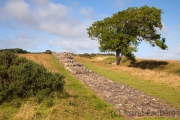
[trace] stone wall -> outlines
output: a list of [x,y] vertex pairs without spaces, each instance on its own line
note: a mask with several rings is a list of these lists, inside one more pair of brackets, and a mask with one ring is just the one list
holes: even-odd
[[163,101],[159,99],[152,96],[149,96],[146,94],[129,86],[113,81],[93,72],[93,71],[89,70],[84,67],[82,63],[79,63],[74,60],[72,54],[68,52],[64,52],[62,53],[53,53],[53,54],[57,59],[59,62],[63,64],[66,69],[83,83],[87,86],[93,91],[97,93],[98,96],[104,99],[109,102],[109,103],[114,105],[114,109],[119,113],[122,115],[127,116],[156,116],[179,117],[180,115],[180,114],[179,110]]
[[53,54],[57,59],[70,73],[74,75],[81,74],[87,74],[92,73],[92,71],[85,68],[82,63],[76,62],[73,58],[72,54],[68,52],[64,52],[60,53],[53,53]]

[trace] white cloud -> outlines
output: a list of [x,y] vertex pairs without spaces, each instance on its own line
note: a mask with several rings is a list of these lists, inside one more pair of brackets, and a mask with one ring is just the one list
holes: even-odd
[[[12,47],[17,47],[31,49],[35,50],[40,48],[41,46],[45,46],[54,49],[58,50],[60,46],[60,48],[65,51],[76,51],[76,52],[85,50],[86,51],[92,51],[98,48],[96,43],[88,38],[86,29],[90,26],[92,22],[91,18],[93,15],[93,8],[80,8],[80,12],[85,16],[85,20],[81,20],[76,17],[73,17],[72,13],[73,13],[72,9],[67,6],[63,5],[59,3],[53,3],[47,0],[33,0],[33,2],[29,3],[24,0],[10,0],[5,3],[3,7],[0,8],[0,23],[6,28],[13,28],[17,33],[15,36],[6,38],[0,37],[1,44],[0,49]],[[28,31],[38,31],[45,34],[51,36],[47,38],[43,35],[40,39],[37,35],[42,36],[38,33],[30,32]],[[55,39],[51,39],[54,34],[57,38]]]
[[[62,37],[70,37],[68,38],[76,37],[80,37],[85,35],[86,33],[86,28],[87,28],[89,24],[87,23],[90,21],[80,21],[79,19],[71,17],[71,12],[69,8],[66,6],[61,4],[57,4],[47,1],[38,0],[34,2],[36,5],[35,9],[31,10],[28,3],[25,2],[21,0],[14,0],[16,1],[11,1],[7,2],[3,8],[3,11],[1,11],[2,15],[0,18],[1,21],[5,19],[6,21],[8,20],[12,20],[16,23],[15,25],[16,29],[23,24],[31,28],[33,25],[35,29],[40,30],[45,32],[54,34],[58,35]],[[88,12],[85,13],[88,14]]]
[[48,5],[48,0],[31,0],[38,6],[43,7],[47,7]]
[[5,7],[5,12],[6,10],[7,14],[10,14],[8,15],[16,18],[19,20],[23,19],[24,17],[28,17],[28,16],[30,13],[29,9],[29,5],[23,1],[11,1],[7,3]]
[[[88,22],[90,21],[82,21],[78,19],[72,17],[71,14],[70,8],[69,8],[66,6],[60,4],[56,4],[49,2],[45,5],[49,7],[44,7],[38,8],[36,17],[37,16],[41,22],[39,22],[40,28],[42,30],[46,32],[56,34],[62,37],[66,37],[71,38],[81,37],[85,35],[86,33],[86,28],[87,28],[89,24]],[[86,14],[87,15],[91,16],[91,9],[88,8],[89,12],[88,11],[86,12],[84,11]]]
[[58,38],[54,38],[50,41],[49,42],[49,46],[50,48],[56,50],[54,49],[58,50],[56,49],[60,50],[57,52],[70,51],[68,52],[78,53],[91,52],[89,53],[93,52],[97,52],[98,50],[98,45],[97,41],[91,40],[88,38],[80,38],[68,40],[64,39],[60,41],[59,42]]
[[39,6],[37,6],[37,10],[35,11],[34,12],[35,15],[37,12],[37,16],[41,19],[43,20],[43,19],[47,20],[56,19],[61,19],[65,17],[68,17],[68,7],[61,4],[56,4],[49,2],[48,1],[45,5],[45,2],[42,2],[44,3]]
[[93,17],[93,9],[89,7],[90,8],[84,8],[84,7],[80,9],[80,14],[82,14],[82,15],[92,19]]
[[3,15],[5,20],[12,19],[19,23],[23,23],[30,26],[33,25],[37,25],[37,23],[35,22],[37,22],[34,17],[30,10],[29,5],[25,2],[21,0],[16,0],[12,1],[8,1],[5,5],[2,12],[4,12],[4,14]]
[[0,39],[1,44],[0,45],[0,49],[11,48],[21,48],[27,50],[31,50],[29,49],[33,50],[38,49],[38,45],[41,44],[43,39],[38,36],[37,36],[30,34],[27,33],[22,30],[15,36],[15,37],[3,39]]
[[68,20],[64,22],[59,21],[55,20],[54,20],[43,22],[39,25],[41,25],[41,30],[45,31],[46,32],[55,34],[60,36],[61,37],[66,37],[71,39],[74,38],[82,37],[86,36],[86,29],[88,26],[89,25],[88,22],[82,22],[78,20],[74,19],[74,20],[72,19],[70,20]]
[[[37,11],[34,11],[38,13],[35,13],[39,20],[40,21],[41,21],[39,25],[40,25],[40,27],[39,29],[46,32],[58,35],[61,37],[74,38],[81,37],[85,35],[86,35],[86,29],[88,26],[89,25],[88,20],[86,21],[82,21],[76,18],[72,17],[73,16],[70,8],[64,5],[60,4],[56,4],[46,1],[47,2],[39,3],[37,5]],[[44,7],[45,6],[47,7]]]

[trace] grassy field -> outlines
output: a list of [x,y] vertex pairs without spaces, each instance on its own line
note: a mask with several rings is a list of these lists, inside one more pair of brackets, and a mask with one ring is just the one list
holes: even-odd
[[47,105],[48,98],[39,104],[36,102],[36,98],[34,97],[23,100],[23,101],[23,104],[19,105],[17,101],[22,101],[22,100],[18,100],[18,99],[11,102],[6,102],[0,105],[0,120],[21,120],[19,119],[28,120],[77,120],[75,119],[82,120],[115,120],[124,119],[124,118],[118,115],[117,116],[115,112],[111,107],[111,105],[109,105],[104,101],[99,98],[85,86],[76,79],[66,71],[62,65],[51,55],[47,54],[24,54],[18,56],[23,56],[38,63],[42,64],[49,70],[53,72],[59,72],[65,76],[65,91],[66,91],[61,98],[54,97],[53,100],[54,105],[50,107],[48,106]]
[[108,64],[104,62],[95,60],[87,59],[88,58],[75,57],[76,60],[84,64],[84,66],[110,79],[133,87],[142,91],[148,94],[149,95],[154,96],[163,100],[164,100],[170,104],[179,108],[180,110],[180,76],[178,76],[173,74],[165,75],[167,74],[163,72],[157,73],[156,71],[150,70],[144,70],[137,68],[132,67],[128,67],[124,65],[119,65],[119,66]]
[[[97,97],[96,95],[80,82],[65,70],[63,66],[50,54],[19,54],[19,55],[27,58],[45,66],[49,71],[55,72],[59,72],[65,76],[65,91],[61,98],[54,97],[53,100],[54,105],[50,107],[46,105],[50,98],[44,100],[39,105],[35,97],[30,98],[23,100],[16,99],[11,102],[6,102],[0,105],[0,120],[21,120],[19,119],[28,120],[77,120],[75,119],[82,120],[115,120],[126,119],[118,115],[114,111],[109,104]],[[167,82],[163,80],[166,76],[160,75],[163,73],[156,73],[157,76],[153,73],[148,72],[156,72],[154,67],[152,70],[135,67],[128,67],[126,62],[121,66],[114,66],[105,62],[101,62],[96,60],[92,61],[93,60],[76,57],[74,58],[81,62],[88,68],[93,70],[98,73],[115,81],[119,81],[120,82],[131,86],[142,91],[146,92],[147,94],[155,96],[162,99],[175,106],[180,108],[180,96],[179,81],[174,80],[172,85]],[[139,119],[153,120],[156,119],[160,120],[164,120],[164,119],[168,120],[171,118],[159,118],[147,117]],[[162,77],[161,81],[157,81],[157,77]],[[19,105],[19,101],[23,101],[23,104]],[[178,77],[175,74],[171,76],[170,76]],[[147,79],[148,74],[150,77]]]

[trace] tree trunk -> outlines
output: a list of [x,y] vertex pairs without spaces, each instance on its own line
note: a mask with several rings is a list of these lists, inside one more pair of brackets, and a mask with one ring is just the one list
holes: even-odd
[[116,50],[116,65],[119,65],[120,63],[121,58],[120,54],[120,50]]

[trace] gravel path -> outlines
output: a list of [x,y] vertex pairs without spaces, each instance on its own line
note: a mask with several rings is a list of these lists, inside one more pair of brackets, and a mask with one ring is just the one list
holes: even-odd
[[140,91],[126,85],[122,84],[118,82],[115,82],[91,71],[86,69],[81,63],[78,63],[74,61],[70,53],[60,53],[58,54],[54,53],[55,57],[64,65],[66,69],[87,86],[93,91],[100,97],[104,99],[114,106],[114,108],[119,114],[130,117],[134,117],[153,116],[157,116],[176,117],[180,117],[180,111],[174,107],[170,105],[169,105],[164,101],[148,95]]

